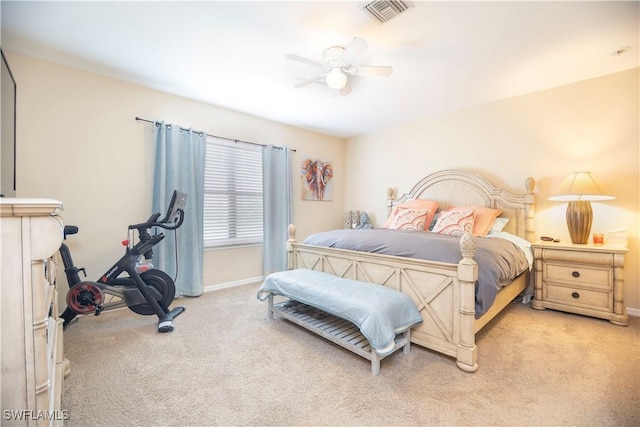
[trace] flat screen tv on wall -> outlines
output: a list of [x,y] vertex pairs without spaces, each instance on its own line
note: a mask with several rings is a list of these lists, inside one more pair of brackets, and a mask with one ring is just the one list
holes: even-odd
[[0,48],[1,64],[1,73],[0,78],[1,86],[0,99],[1,97],[0,114],[1,119],[0,154],[0,177],[1,197],[15,197],[16,193],[16,83],[10,70],[3,52]]

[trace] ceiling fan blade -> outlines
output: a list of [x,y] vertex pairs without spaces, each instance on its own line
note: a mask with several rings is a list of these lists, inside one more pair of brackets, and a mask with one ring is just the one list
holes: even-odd
[[358,37],[355,37],[346,48],[343,54],[343,58],[347,64],[355,64],[359,63],[360,58],[363,52],[368,48],[368,44],[365,40]]
[[314,66],[320,68],[324,68],[324,65],[320,63],[303,57],[292,53],[289,53],[285,54],[285,59],[287,59],[303,63]]
[[361,66],[363,67],[352,68],[345,70],[345,72],[352,75],[371,76],[376,76],[385,77],[391,75],[393,70],[391,66]]
[[352,89],[349,83],[347,82],[343,88],[342,88],[340,92],[342,96],[345,96],[351,93],[352,91]]
[[322,83],[325,77],[324,75],[322,75],[309,79],[305,79],[298,83],[293,86],[296,88],[301,88],[313,83]]

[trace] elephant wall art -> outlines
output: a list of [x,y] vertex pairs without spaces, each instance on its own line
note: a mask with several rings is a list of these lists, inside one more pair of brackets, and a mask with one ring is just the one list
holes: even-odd
[[319,160],[306,159],[302,162],[301,167],[302,199],[307,200],[330,201],[333,195],[333,185],[332,181],[334,173],[332,163]]

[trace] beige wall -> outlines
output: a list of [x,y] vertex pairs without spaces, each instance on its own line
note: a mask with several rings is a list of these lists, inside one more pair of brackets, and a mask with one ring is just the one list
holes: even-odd
[[[136,116],[152,120],[162,120],[225,137],[294,148],[294,215],[301,238],[318,228],[329,229],[341,226],[343,207],[343,140],[310,132],[93,74],[17,55],[7,54],[8,60],[17,83],[17,196],[54,198],[63,201],[65,223],[79,225],[80,233],[69,240],[76,264],[85,267],[91,280],[101,274],[122,254],[121,240],[127,238],[127,225],[145,220],[150,214],[153,165],[152,125],[134,120]],[[262,276],[262,247],[227,249],[205,252],[204,279],[205,286],[215,286]],[[334,161],[336,172],[334,180],[334,202],[301,202],[298,166],[305,156]]]
[[[594,231],[626,226],[630,236],[625,276],[625,305],[640,310],[638,247],[640,222],[639,88],[639,69],[632,70],[411,123],[381,132],[344,141],[92,74],[8,53],[8,59],[18,85],[18,197],[53,197],[65,203],[64,219],[81,227],[81,233],[70,242],[78,265],[86,267],[90,278],[99,274],[123,252],[118,242],[126,238],[126,225],[149,216],[153,154],[151,125],[135,121],[135,116],[171,122],[226,137],[296,148],[293,159],[295,178],[301,161],[308,157],[334,161],[334,202],[300,201],[300,180],[294,179],[294,217],[300,240],[315,231],[341,227],[344,208],[368,211],[378,225],[385,216],[386,187],[393,186],[402,194],[427,173],[446,168],[463,168],[477,171],[511,191],[521,191],[528,175],[537,179],[537,235],[548,234],[568,240],[564,216],[565,205],[546,200],[567,173],[576,170],[592,170],[611,190],[617,200],[594,204]],[[217,285],[261,276],[261,247],[205,252],[205,285]]]
[[345,209],[368,210],[379,225],[386,214],[385,201],[387,187],[396,187],[399,195],[408,192],[420,178],[439,169],[460,168],[476,171],[509,190],[522,192],[525,180],[529,175],[537,179],[536,234],[558,236],[565,241],[569,240],[564,214],[566,204],[546,200],[569,172],[580,170],[593,171],[617,199],[609,202],[593,203],[594,218],[592,231],[604,231],[624,226],[628,229],[630,251],[626,258],[624,299],[627,307],[640,309],[639,259],[640,165],[639,140],[639,68],[603,77],[489,104],[433,118],[412,122],[383,132],[352,138],[347,141],[346,164]]

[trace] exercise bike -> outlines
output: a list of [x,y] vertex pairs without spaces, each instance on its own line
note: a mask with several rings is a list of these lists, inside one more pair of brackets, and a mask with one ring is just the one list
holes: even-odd
[[[173,330],[173,319],[185,311],[185,307],[168,308],[175,298],[175,282],[169,275],[158,269],[154,269],[149,261],[153,258],[152,248],[165,238],[161,231],[152,236],[149,232],[151,228],[156,227],[168,230],[177,230],[183,224],[186,195],[175,190],[165,216],[159,221],[160,213],[152,214],[146,222],[128,226],[129,238],[122,242],[126,249],[124,255],[96,281],[81,281],[79,271],[86,277],[86,269],[76,267],[73,262],[70,250],[64,242],[59,250],[63,263],[69,287],[67,295],[67,307],[60,317],[64,320],[64,328],[78,315],[84,315],[93,312],[97,317],[102,311],[125,307],[140,315],[156,315],[158,319],[158,332],[169,332]],[[64,226],[64,237],[78,233],[78,226]],[[133,244],[135,229],[138,234],[138,242]]]

